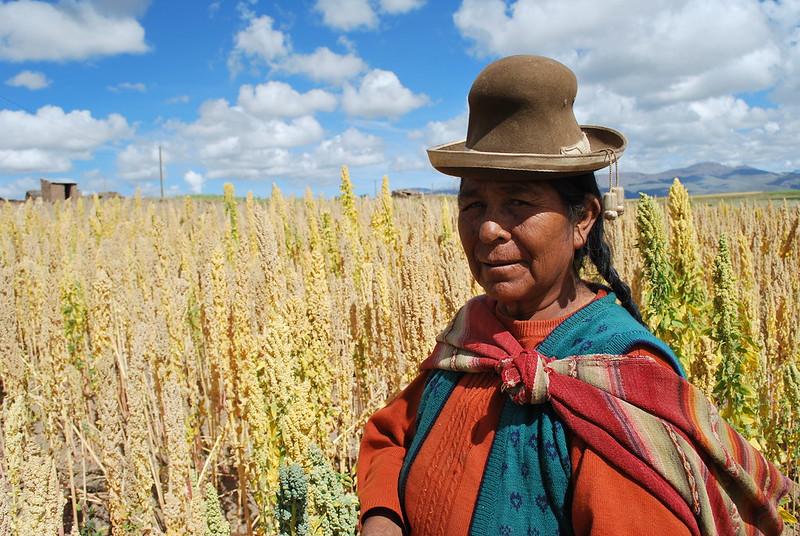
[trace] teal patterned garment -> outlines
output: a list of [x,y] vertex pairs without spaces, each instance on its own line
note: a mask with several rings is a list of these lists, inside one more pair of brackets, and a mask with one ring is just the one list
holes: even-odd
[[[568,444],[564,429],[549,406],[519,406],[509,399],[504,402],[495,437],[483,476],[471,523],[470,534],[477,536],[491,535],[510,536],[548,536],[571,533],[569,485],[571,473]],[[638,346],[648,347],[667,357],[677,372],[684,374],[672,350],[629,315],[626,310],[616,303],[616,296],[610,292],[606,296],[587,305],[560,324],[537,348],[542,354],[559,359],[569,356],[602,353],[623,354]],[[429,431],[463,373],[435,370],[428,380],[418,409],[416,434],[404,462],[400,477],[400,497],[403,502],[405,482],[416,455]]]
[[572,533],[568,506],[568,496],[571,468],[565,432],[549,406],[519,406],[508,398],[504,405],[489,461],[485,470],[478,503],[472,520],[471,534],[481,535],[496,534],[503,536],[522,535],[552,535]]

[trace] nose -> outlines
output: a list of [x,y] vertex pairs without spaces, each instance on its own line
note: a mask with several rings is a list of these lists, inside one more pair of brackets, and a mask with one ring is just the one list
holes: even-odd
[[489,244],[498,240],[505,241],[509,240],[511,236],[510,232],[505,229],[502,225],[493,219],[486,219],[480,224],[479,231],[479,239],[484,243]]

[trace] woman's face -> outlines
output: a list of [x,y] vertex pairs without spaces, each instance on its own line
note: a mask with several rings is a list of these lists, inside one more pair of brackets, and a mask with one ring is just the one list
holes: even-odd
[[571,221],[568,208],[554,188],[547,181],[525,182],[484,181],[463,177],[458,198],[459,211],[458,224],[460,237],[473,275],[488,295],[517,313],[530,315],[548,306],[562,297],[567,286],[574,292],[572,265],[575,250],[583,246],[597,214],[596,210],[588,219],[588,225],[581,219],[577,222]]

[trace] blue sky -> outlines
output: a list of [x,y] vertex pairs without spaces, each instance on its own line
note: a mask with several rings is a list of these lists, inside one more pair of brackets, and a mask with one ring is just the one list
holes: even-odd
[[0,2],[0,197],[22,197],[27,189],[38,188],[38,177],[75,179],[85,192],[112,190],[128,195],[139,187],[146,196],[159,194],[157,147],[163,146],[166,194],[221,193],[223,182],[233,182],[238,192],[267,196],[274,181],[287,193],[302,193],[306,186],[329,196],[337,191],[339,166],[349,164],[357,192],[371,194],[383,175],[388,175],[393,187],[449,185],[450,180],[429,168],[424,148],[465,137],[466,96],[473,78],[488,62],[508,54],[529,53],[553,56],[574,69],[580,82],[575,114],[580,122],[608,125],[623,131],[630,139],[622,169],[651,172],[708,160],[734,165],[748,164],[776,171],[800,169],[796,141],[800,136],[800,1],[716,0],[611,1],[600,6],[594,1],[520,0],[308,0],[296,1],[74,0],[55,2],[20,1]]

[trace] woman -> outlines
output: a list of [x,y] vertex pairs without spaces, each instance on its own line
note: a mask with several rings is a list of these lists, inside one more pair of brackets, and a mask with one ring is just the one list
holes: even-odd
[[[472,273],[487,294],[468,301],[444,331],[418,377],[367,424],[357,468],[363,534],[483,535],[616,534],[778,534],[783,527],[774,505],[792,484],[723,422],[698,391],[687,384],[674,353],[644,327],[629,290],[613,269],[603,235],[600,196],[593,172],[614,162],[625,148],[625,137],[611,129],[578,125],[571,110],[578,85],[571,71],[556,61],[536,56],[513,56],[490,64],[477,78],[469,94],[470,113],[467,140],[429,150],[434,168],[460,178],[458,230]],[[587,255],[612,288],[582,282],[577,272]]]

